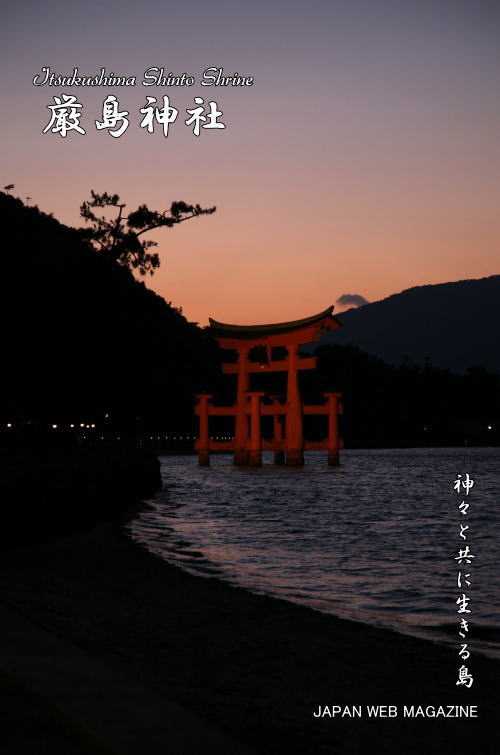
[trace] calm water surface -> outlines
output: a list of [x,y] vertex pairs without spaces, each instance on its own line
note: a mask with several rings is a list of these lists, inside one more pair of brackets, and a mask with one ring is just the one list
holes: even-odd
[[[217,577],[237,586],[309,606],[327,613],[457,645],[460,615],[455,601],[462,592],[457,586],[457,550],[468,545],[475,558],[461,569],[469,578],[470,650],[500,657],[500,588],[499,573],[500,541],[499,514],[500,466],[498,449],[470,449],[464,466],[464,452],[458,449],[345,450],[340,468],[327,468],[324,452],[307,452],[305,468],[293,469],[273,466],[271,454],[264,454],[264,466],[258,470],[234,467],[230,455],[213,455],[211,468],[199,468],[193,455],[161,458],[164,489],[150,502],[151,506],[127,526],[134,538],[156,554],[194,574]],[[453,492],[453,481],[467,470],[475,482],[468,497]],[[471,504],[466,517],[461,515],[457,507],[463,499]],[[460,536],[460,522],[469,524],[465,542]]]

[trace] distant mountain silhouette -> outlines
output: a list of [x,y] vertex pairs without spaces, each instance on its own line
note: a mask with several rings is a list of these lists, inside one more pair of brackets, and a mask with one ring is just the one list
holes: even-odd
[[491,370],[500,372],[500,274],[485,278],[414,287],[379,301],[337,315],[344,328],[324,335],[320,343],[352,344],[392,364],[399,364],[407,359],[417,364],[422,364],[428,361],[435,366],[463,373],[469,366],[479,365]]

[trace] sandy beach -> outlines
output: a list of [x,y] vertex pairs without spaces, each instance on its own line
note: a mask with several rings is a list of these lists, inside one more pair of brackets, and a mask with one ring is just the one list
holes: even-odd
[[[86,533],[4,553],[1,558],[0,594],[2,621],[0,684],[5,722],[1,751],[9,755],[51,753],[201,753],[205,752],[304,753],[420,753],[493,752],[500,663],[476,655],[470,658],[475,680],[472,689],[456,686],[458,662],[456,650],[332,617],[274,599],[253,595],[215,580],[193,577],[149,554],[124,535],[121,521],[102,525]],[[478,706],[478,718],[411,718],[403,716],[403,706]],[[326,706],[361,706],[362,716],[315,717],[313,713]],[[366,705],[396,705],[398,715],[391,718],[368,718]]]

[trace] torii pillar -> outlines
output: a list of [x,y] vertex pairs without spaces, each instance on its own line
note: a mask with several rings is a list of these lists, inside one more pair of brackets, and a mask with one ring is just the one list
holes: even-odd
[[262,466],[262,444],[261,433],[260,410],[260,399],[265,396],[265,392],[250,391],[246,392],[250,403],[250,436],[248,444],[248,462],[249,466]]
[[[285,462],[285,453],[282,446],[283,436],[283,422],[279,410],[283,406],[282,399],[280,394],[275,394],[270,396],[274,410],[273,419],[273,440],[274,462],[275,465],[283,465]],[[281,413],[286,414],[286,410],[284,406]]]
[[247,410],[249,382],[248,361],[249,348],[238,348],[238,365],[237,388],[236,405],[235,428],[234,455],[234,464],[239,465],[245,465],[249,463],[248,437],[248,419]]
[[287,391],[286,438],[286,466],[302,466],[304,463],[304,444],[302,410],[302,406],[298,382],[298,344],[288,345],[288,368]]
[[211,394],[197,394],[196,397],[199,402],[199,439],[198,443],[199,465],[202,466],[210,466],[210,450],[209,427],[209,400],[214,396]]

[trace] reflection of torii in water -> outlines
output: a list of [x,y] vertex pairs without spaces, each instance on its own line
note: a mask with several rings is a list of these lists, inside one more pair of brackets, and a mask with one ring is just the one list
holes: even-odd
[[[234,464],[257,466],[262,464],[261,449],[275,450],[275,463],[285,463],[290,466],[301,466],[304,462],[304,449],[328,449],[328,463],[336,466],[339,462],[338,414],[340,393],[325,393],[326,403],[322,405],[302,405],[298,381],[298,370],[316,368],[316,357],[298,357],[299,345],[318,341],[322,333],[341,327],[340,323],[333,315],[333,305],[318,314],[298,321],[273,324],[247,326],[221,323],[211,319],[207,333],[217,340],[222,349],[237,350],[238,363],[225,363],[222,370],[226,374],[237,374],[237,387],[236,404],[232,406],[214,406],[210,403],[211,395],[199,393],[196,413],[200,418],[200,430],[197,445],[200,466],[209,465],[209,450],[234,450]],[[287,388],[286,403],[275,396],[272,404],[262,404],[261,399],[266,393],[249,390],[249,375],[253,372],[280,372],[287,372]],[[304,442],[303,427],[303,414],[328,414],[328,439],[320,442]],[[209,416],[235,416],[235,438],[229,441],[212,441],[209,435]],[[260,427],[262,415],[274,416],[274,436],[271,442],[262,441]],[[249,361],[249,351],[255,347],[265,348],[267,358],[260,362]],[[277,347],[285,347],[288,353],[285,359],[273,360],[271,350]],[[283,435],[283,417],[285,422],[285,431]]]

